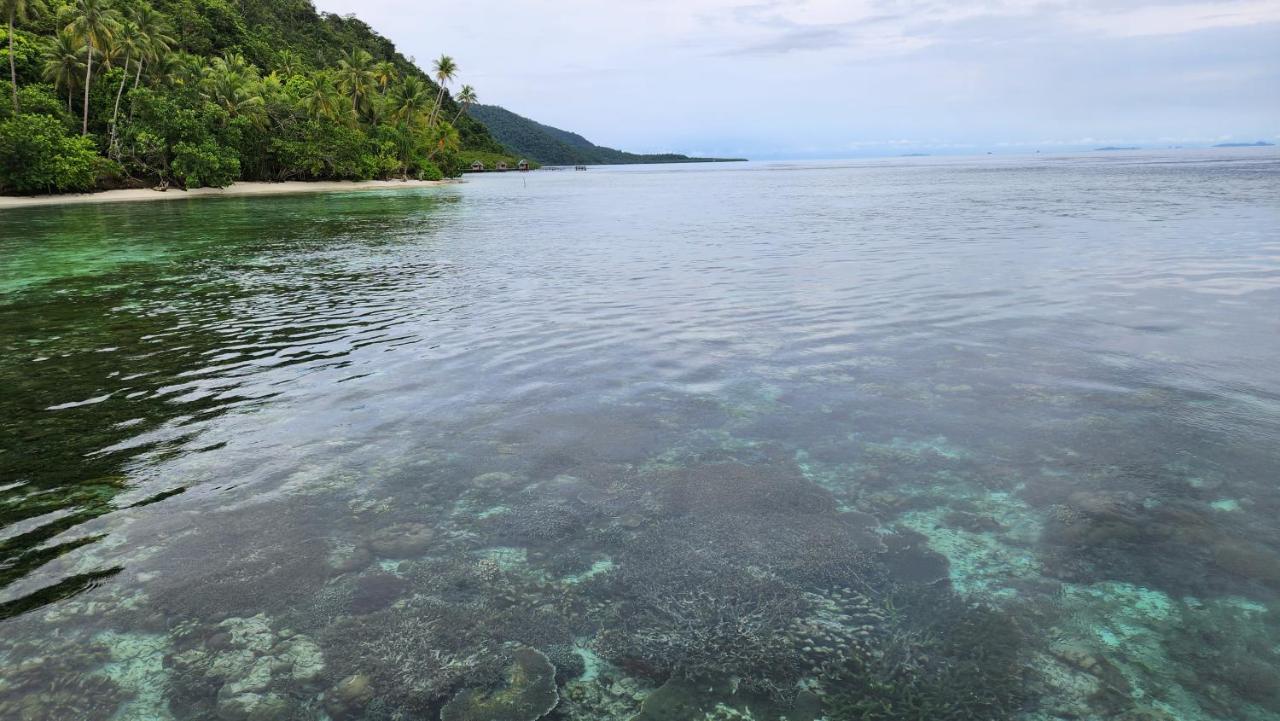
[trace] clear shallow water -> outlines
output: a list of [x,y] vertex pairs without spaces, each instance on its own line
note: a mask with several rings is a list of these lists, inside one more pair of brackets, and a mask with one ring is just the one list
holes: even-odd
[[642,719],[764,718],[815,719],[1263,719],[1280,717],[1280,154],[1263,150],[1039,158],[633,168],[481,177],[441,190],[10,211],[0,216],[0,617],[0,717],[39,719],[537,719]]

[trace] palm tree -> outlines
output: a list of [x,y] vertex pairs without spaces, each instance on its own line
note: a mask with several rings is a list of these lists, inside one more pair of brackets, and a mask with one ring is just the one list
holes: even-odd
[[47,10],[42,0],[0,0],[0,12],[7,16],[8,26],[9,60],[11,79],[13,110],[15,116],[19,111],[18,87],[16,72],[14,43],[15,27],[15,21],[25,22]]
[[82,135],[88,135],[89,97],[92,81],[93,59],[94,53],[107,46],[118,30],[118,16],[108,0],[75,0],[73,4],[65,7],[64,12],[69,21],[65,29],[84,44],[87,50]]
[[442,124],[437,126],[429,127],[426,132],[430,134],[428,139],[431,149],[427,159],[432,161],[439,152],[447,150],[457,150],[460,145],[460,137],[458,131],[452,125]]
[[136,29],[140,51],[139,60],[133,86],[135,89],[139,86],[144,65],[149,62],[153,64],[169,53],[176,40],[169,34],[170,30],[165,17],[146,4],[139,4],[130,11],[130,18]]
[[56,89],[66,86],[68,113],[73,112],[72,99],[76,84],[83,73],[83,48],[72,34],[62,31],[57,34],[52,43],[46,48],[43,66],[43,76],[45,80],[54,83]]
[[433,63],[433,71],[439,86],[439,91],[428,124],[434,125],[445,94],[447,84],[453,80],[458,70],[456,63],[450,56],[443,55]]
[[139,27],[130,19],[121,24],[114,43],[113,51],[117,54],[123,54],[124,58],[123,70],[115,101],[110,127],[110,138],[109,147],[114,148],[116,140],[116,129],[119,113],[120,104],[128,77],[130,63],[134,57],[142,53],[144,40],[141,36]]
[[312,120],[334,120],[338,113],[338,99],[339,93],[332,81],[327,77],[323,75],[305,80],[300,97],[300,104]]
[[214,58],[210,65],[204,69],[201,84],[205,98],[226,110],[229,116],[234,117],[244,112],[258,108],[266,104],[261,92],[261,80],[257,68],[249,63],[243,56],[237,53],[230,53],[223,57]]
[[379,87],[381,94],[385,96],[388,90],[390,84],[397,76],[397,71],[393,63],[387,61],[383,61],[376,64],[372,69],[371,77],[374,83]]
[[277,59],[275,69],[282,77],[286,79],[298,73],[302,69],[303,65],[300,56],[295,52],[287,49],[281,51]]
[[431,102],[430,95],[432,90],[420,77],[408,76],[392,91],[391,100],[391,116],[395,121],[412,125],[418,119],[428,112]]
[[473,87],[469,85],[464,84],[455,99],[459,103],[460,108],[451,124],[456,125],[459,119],[469,108],[473,104],[477,102],[478,97]]
[[361,101],[365,99],[373,82],[374,74],[372,69],[373,63],[372,55],[361,49],[355,49],[349,53],[344,51],[338,64],[338,68],[340,86],[351,96],[353,113],[358,114]]

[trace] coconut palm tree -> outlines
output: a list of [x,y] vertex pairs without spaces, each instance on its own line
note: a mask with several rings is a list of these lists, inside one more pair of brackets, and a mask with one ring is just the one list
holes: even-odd
[[17,82],[14,45],[15,25],[16,21],[26,22],[47,10],[42,0],[0,0],[0,11],[7,17],[8,25],[9,61],[13,108],[15,116],[19,111],[18,86]]
[[177,41],[169,34],[170,30],[165,17],[146,4],[139,4],[130,11],[129,17],[136,29],[140,51],[133,87],[136,89],[140,84],[143,68],[148,63],[154,64],[170,52],[172,47]]
[[429,125],[434,125],[446,91],[447,84],[453,80],[458,70],[456,63],[450,56],[443,55],[433,63],[433,70],[439,89],[435,103],[429,119]]
[[112,117],[110,124],[110,136],[109,147],[114,149],[116,142],[116,131],[120,105],[128,78],[131,61],[136,57],[139,57],[144,50],[145,41],[141,36],[139,28],[132,20],[125,20],[120,26],[113,43],[113,53],[117,55],[123,55],[124,61],[123,70],[114,105]]
[[460,118],[469,108],[473,104],[477,102],[478,97],[473,87],[469,85],[464,84],[455,99],[459,103],[460,107],[451,124],[456,126],[457,122]]
[[295,52],[287,49],[281,51],[278,56],[275,66],[275,72],[278,72],[282,77],[286,79],[300,72],[303,66],[300,56]]
[[408,76],[392,91],[391,100],[391,117],[395,121],[412,125],[426,114],[431,106],[431,89],[420,77]]
[[230,117],[235,117],[243,113],[254,111],[266,104],[261,92],[261,79],[256,67],[250,64],[240,53],[230,53],[223,57],[214,58],[204,70],[201,82],[202,93],[206,99],[222,107]]
[[52,43],[45,49],[43,67],[43,76],[46,81],[54,83],[56,89],[66,87],[68,113],[73,112],[73,96],[78,80],[83,74],[83,48],[72,34],[62,31],[55,36]]
[[430,135],[428,139],[431,149],[427,159],[432,161],[438,153],[448,150],[457,150],[460,146],[460,136],[457,130],[452,125],[442,124],[437,126],[430,127],[426,130]]
[[361,49],[355,49],[349,53],[344,51],[338,63],[338,74],[340,85],[351,98],[352,104],[352,112],[358,115],[361,102],[366,99],[370,89],[374,82],[373,59],[372,55]]
[[302,108],[312,120],[334,120],[338,117],[339,92],[330,78],[324,75],[306,79],[300,94],[300,103]]
[[393,63],[386,61],[382,61],[373,66],[371,73],[371,77],[373,81],[379,88],[382,95],[386,95],[392,81],[397,77],[398,73]]
[[59,32],[49,46],[45,46],[45,62],[42,71],[46,82],[54,83],[55,90],[67,89],[67,112],[72,113],[72,97],[76,91],[76,81],[85,73],[81,56],[83,48],[69,32]]
[[68,23],[65,29],[74,35],[86,47],[86,65],[82,135],[88,135],[89,97],[92,80],[93,62],[94,54],[104,49],[115,35],[119,25],[119,17],[109,0],[74,0],[73,4],[64,7],[64,13]]

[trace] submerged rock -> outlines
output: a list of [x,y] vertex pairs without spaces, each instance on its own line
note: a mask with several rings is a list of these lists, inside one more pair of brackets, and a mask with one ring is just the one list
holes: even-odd
[[350,606],[353,613],[365,614],[384,609],[391,605],[409,590],[409,582],[395,574],[387,573],[374,573],[358,577]]
[[505,472],[490,472],[475,476],[470,483],[475,487],[486,490],[508,490],[513,489],[521,485],[523,481],[521,477]]
[[361,570],[373,561],[373,555],[367,548],[360,546],[348,546],[332,550],[327,559],[328,566],[337,574],[348,573]]
[[507,688],[495,691],[468,689],[462,691],[441,709],[440,721],[535,721],[549,713],[559,702],[555,679],[556,669],[547,656],[533,649],[523,648],[513,653],[513,663],[508,672]]
[[384,558],[407,558],[419,556],[429,547],[436,533],[425,524],[410,522],[396,524],[375,531],[369,538],[368,545],[375,553]]
[[358,717],[366,704],[373,699],[374,695],[371,678],[367,674],[357,673],[343,679],[327,692],[324,697],[324,708],[331,717],[340,721],[344,719]]

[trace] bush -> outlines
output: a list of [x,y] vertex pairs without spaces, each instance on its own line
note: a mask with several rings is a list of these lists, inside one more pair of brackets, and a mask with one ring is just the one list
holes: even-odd
[[445,175],[439,167],[428,161],[422,165],[418,173],[418,177],[423,180],[431,180],[436,181],[444,179]]
[[209,139],[197,144],[180,141],[174,148],[174,156],[172,167],[175,178],[185,187],[189,189],[204,187],[225,187],[236,180],[240,173],[240,161],[234,150],[218,145]]
[[58,118],[45,115],[22,114],[0,122],[0,192],[25,194],[88,191],[94,188],[100,164],[93,141],[89,138],[70,135]]
[[239,156],[234,147],[238,141],[238,129],[230,125],[225,111],[192,95],[182,95],[180,91],[161,91],[141,88],[128,95],[136,118],[122,123],[120,157],[131,174],[152,178],[162,184],[174,182],[186,188],[223,187],[238,179],[241,171]]
[[271,139],[269,146],[273,161],[278,167],[290,169],[287,173],[280,173],[280,179],[323,180],[367,180],[378,176],[380,168],[378,155],[371,151],[369,137],[360,130],[340,125],[307,121],[287,129],[284,135]]
[[22,85],[19,89],[19,100],[22,113],[48,115],[58,118],[68,130],[79,130],[79,125],[67,109],[65,98],[60,98],[55,94],[54,87],[49,84],[40,84]]

